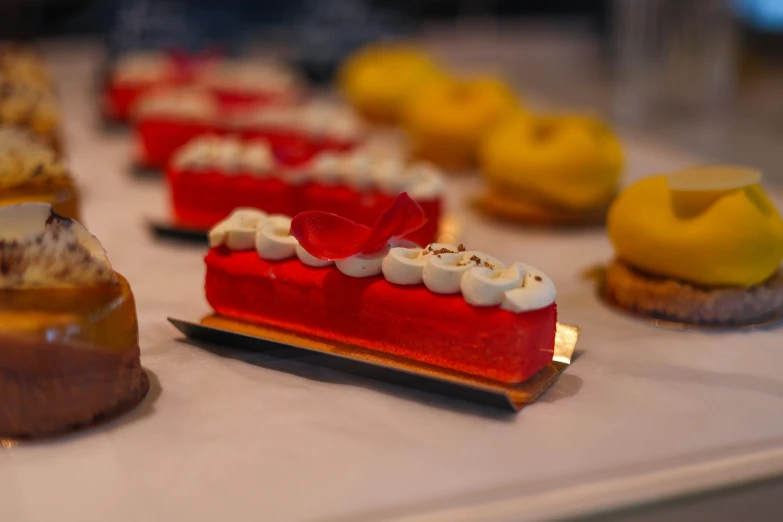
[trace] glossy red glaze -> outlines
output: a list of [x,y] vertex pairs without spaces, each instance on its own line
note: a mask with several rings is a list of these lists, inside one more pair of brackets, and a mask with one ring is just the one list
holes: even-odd
[[555,304],[540,310],[516,314],[497,307],[475,307],[467,304],[461,295],[442,295],[431,292],[422,285],[402,286],[391,284],[381,276],[358,278],[345,276],[334,267],[314,268],[304,265],[296,258],[284,261],[267,261],[260,259],[255,251],[233,252],[222,247],[210,250],[206,257],[206,298],[217,314],[375,350],[494,380],[511,383],[524,381],[552,362],[557,314]]
[[[380,214],[394,202],[396,197],[376,190],[359,190],[343,185],[329,185],[313,182],[290,184],[275,176],[260,178],[244,172],[229,176],[214,170],[196,173],[183,171],[170,167],[167,172],[170,195],[176,223],[181,227],[207,230],[225,218],[237,207],[248,207],[257,208],[269,213],[277,213],[292,216],[308,210],[317,210],[334,213],[366,226],[374,225]],[[416,201],[424,211],[427,221],[422,227],[406,237],[421,245],[425,245],[436,240],[443,205],[439,198]]]
[[128,121],[130,116],[131,108],[141,95],[158,84],[150,82],[143,83],[125,84],[112,86],[105,92],[105,112],[107,117],[117,121]]

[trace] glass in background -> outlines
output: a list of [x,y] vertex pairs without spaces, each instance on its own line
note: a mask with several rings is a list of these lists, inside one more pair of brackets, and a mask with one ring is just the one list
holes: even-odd
[[654,119],[694,119],[719,120],[727,116],[735,93],[737,78],[737,25],[730,0],[613,0],[613,51],[616,66],[614,107],[615,117],[625,123],[643,125]]

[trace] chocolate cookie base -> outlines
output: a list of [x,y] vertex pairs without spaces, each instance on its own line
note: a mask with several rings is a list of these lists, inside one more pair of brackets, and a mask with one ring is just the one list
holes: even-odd
[[605,289],[607,296],[620,306],[636,313],[660,319],[693,325],[735,327],[760,324],[783,315],[783,274],[779,271],[764,283],[750,288],[730,287],[703,287],[680,281],[653,276],[642,272],[619,260],[614,260],[606,270]]
[[138,349],[117,351],[64,342],[42,343],[32,339],[3,335],[0,341],[0,437],[19,439],[52,436],[88,426],[133,408],[142,400],[149,390],[149,379],[141,366]]

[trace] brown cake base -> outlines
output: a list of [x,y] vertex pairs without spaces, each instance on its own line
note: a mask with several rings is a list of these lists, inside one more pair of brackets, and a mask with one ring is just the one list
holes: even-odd
[[593,209],[577,210],[560,207],[519,197],[513,193],[505,194],[499,190],[490,188],[476,202],[477,207],[487,215],[508,221],[538,226],[561,227],[599,226],[605,224],[608,205]]
[[149,380],[140,363],[138,346],[135,350],[110,350],[84,345],[61,342],[41,343],[33,339],[3,335],[0,339],[0,437],[19,439],[49,436],[71,431],[124,412],[138,405],[149,390]]
[[783,274],[779,271],[764,283],[750,288],[728,287],[701,287],[680,281],[653,276],[639,271],[619,260],[614,260],[606,269],[605,290],[608,298],[621,307],[646,316],[687,324],[711,326],[743,326],[760,324],[783,316]]

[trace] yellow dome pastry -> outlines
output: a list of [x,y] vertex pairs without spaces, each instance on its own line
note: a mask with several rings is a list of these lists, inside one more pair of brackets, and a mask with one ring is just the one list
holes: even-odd
[[464,79],[444,79],[428,83],[407,100],[403,113],[404,127],[411,139],[414,155],[441,165],[450,170],[465,170],[476,166],[478,145],[485,134],[499,122],[519,109],[519,104],[512,90],[500,79],[492,77],[476,77]]
[[761,186],[759,173],[747,168],[731,166],[704,166],[668,175],[654,176],[634,183],[620,194],[610,208],[607,224],[608,233],[617,256],[607,271],[607,292],[618,304],[645,314],[686,323],[721,325],[755,324],[783,313],[783,277],[780,272],[780,264],[783,259],[783,221]]
[[49,206],[41,202],[0,207],[0,369],[0,437],[34,437],[55,434],[90,424],[103,417],[121,412],[137,404],[148,391],[149,381],[140,364],[135,303],[128,282],[114,271],[98,240],[77,222],[57,215]]
[[79,201],[77,189],[62,160],[51,146],[43,142],[38,136],[18,128],[0,126],[0,206],[28,202],[41,202],[50,204],[57,213],[69,218],[79,219]]
[[340,88],[359,113],[372,122],[390,124],[398,123],[405,100],[423,84],[442,74],[433,60],[414,47],[401,44],[375,44],[363,48],[348,58],[339,71],[338,78]]
[[480,208],[489,214],[511,220],[544,225],[580,225],[604,222],[607,208],[616,193],[623,165],[623,155],[620,143],[612,131],[598,119],[582,116],[518,114],[503,121],[490,131],[482,142],[479,151],[480,168],[487,185],[486,191],[478,201]]

